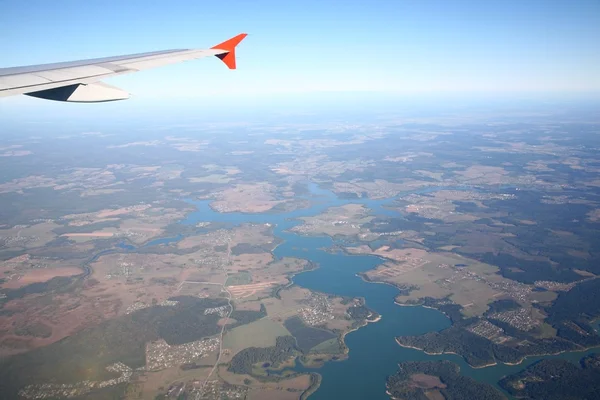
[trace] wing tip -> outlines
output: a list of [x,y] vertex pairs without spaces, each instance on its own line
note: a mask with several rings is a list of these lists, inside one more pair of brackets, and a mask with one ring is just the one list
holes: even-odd
[[211,49],[217,49],[226,51],[226,53],[215,55],[224,62],[229,69],[236,69],[236,65],[235,50],[236,46],[247,36],[247,33],[241,33],[215,46],[211,47]]

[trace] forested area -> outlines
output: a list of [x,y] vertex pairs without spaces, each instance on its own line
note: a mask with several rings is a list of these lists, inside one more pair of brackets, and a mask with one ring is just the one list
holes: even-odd
[[418,336],[409,336],[397,337],[397,341],[403,345],[418,348],[430,353],[455,353],[461,355],[472,366],[479,367],[493,363],[497,361],[508,363],[520,362],[525,356],[532,355],[554,354],[565,351],[570,351],[580,349],[574,343],[560,338],[552,338],[536,339],[503,322],[492,320],[490,321],[504,329],[507,334],[523,341],[519,344],[512,346],[495,343],[466,329],[464,324],[458,324],[439,332],[431,332]]
[[[387,379],[387,387],[388,391],[392,397],[407,400],[428,400],[427,392],[434,391],[439,391],[446,400],[460,400],[467,399],[490,400],[496,400],[507,399],[499,391],[489,384],[481,383],[471,378],[460,375],[460,370],[457,365],[448,361],[413,361],[409,362],[400,363],[398,372]],[[437,377],[442,384],[434,384],[435,379],[429,379],[432,383],[427,387],[417,384],[412,377],[417,374],[422,374],[432,377]]]
[[233,329],[234,327],[250,323],[259,319],[267,315],[266,307],[261,302],[260,311],[244,310],[233,310],[230,317],[236,321],[233,325],[228,325],[228,329]]
[[268,362],[272,366],[276,366],[280,363],[288,359],[296,354],[296,342],[293,336],[281,336],[276,338],[276,345],[266,348],[254,347],[246,348],[235,355],[231,361],[228,371],[239,374],[252,374],[252,364]]
[[217,323],[220,317],[217,313],[205,315],[204,312],[205,308],[224,306],[228,303],[223,299],[205,299],[191,298],[187,296],[172,298],[172,300],[179,301],[178,305],[174,307],[179,312],[171,313],[161,320],[158,324],[158,334],[170,345],[177,345],[199,340],[205,337],[214,335],[218,333],[220,329]]
[[520,372],[509,376],[500,381],[500,385],[512,395],[516,397],[540,400],[564,400],[587,399],[600,399],[600,356],[592,355],[582,359],[579,366],[565,360],[557,359],[546,359],[532,365]]
[[356,305],[358,306],[353,306],[348,308],[347,312],[350,317],[355,320],[362,320],[360,321],[367,319],[373,313],[366,306],[362,305]]
[[600,316],[600,280],[593,279],[588,281],[578,284],[568,291],[561,293],[554,302],[551,307],[547,308],[548,318],[549,322],[554,323],[565,320],[570,320],[575,318],[594,319]]

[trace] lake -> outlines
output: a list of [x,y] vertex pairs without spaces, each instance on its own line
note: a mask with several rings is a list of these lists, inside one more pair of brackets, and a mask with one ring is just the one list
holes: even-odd
[[[385,392],[386,377],[396,372],[398,362],[413,360],[449,360],[459,365],[462,374],[495,385],[503,376],[520,371],[528,365],[545,357],[531,357],[518,366],[500,365],[479,369],[472,368],[458,355],[442,355],[430,356],[418,350],[402,348],[395,341],[395,336],[414,335],[445,329],[451,325],[449,319],[439,311],[418,306],[412,307],[402,307],[393,303],[398,290],[390,285],[365,282],[355,274],[374,268],[382,262],[379,257],[326,252],[334,245],[332,238],[297,235],[287,230],[300,223],[294,218],[317,215],[330,207],[353,203],[365,204],[376,215],[402,217],[399,213],[384,207],[392,200],[350,199],[340,199],[331,192],[309,184],[312,207],[279,214],[216,213],[209,206],[209,201],[189,201],[198,208],[184,220],[183,224],[194,225],[200,222],[224,222],[236,225],[244,223],[270,223],[275,225],[274,234],[284,241],[273,251],[276,257],[296,257],[306,259],[318,264],[320,268],[297,275],[293,278],[295,283],[308,289],[343,296],[364,297],[367,306],[380,314],[382,319],[348,334],[345,339],[349,352],[349,360],[327,363],[319,369],[310,369],[298,366],[297,371],[317,371],[323,378],[320,388],[310,396],[311,400],[339,398],[350,399],[389,399]],[[553,356],[576,361],[593,351],[570,353]],[[411,193],[431,192],[443,188],[429,188]],[[465,190],[465,187],[453,187],[452,190]]]

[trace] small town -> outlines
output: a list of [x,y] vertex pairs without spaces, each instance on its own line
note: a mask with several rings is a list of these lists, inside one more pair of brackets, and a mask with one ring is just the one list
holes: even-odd
[[204,385],[200,385],[192,390],[188,398],[197,400],[201,400],[242,399],[246,399],[247,388],[220,382],[219,380],[209,380],[204,383]]
[[106,274],[105,277],[107,279],[119,278],[120,277],[129,278],[136,270],[143,271],[144,267],[143,266],[137,267],[133,262],[126,262],[125,261],[117,263],[116,268],[112,269],[110,273]]
[[534,285],[537,287],[543,288],[547,290],[554,291],[568,291],[573,288],[576,284],[576,282],[567,283],[551,281],[543,281],[539,280],[534,282]]
[[[130,314],[136,311],[147,308],[153,306],[151,305],[146,303],[140,302],[135,302],[126,309],[126,314]],[[179,303],[178,301],[170,300],[164,300],[164,301],[156,305],[159,305],[157,306],[172,307],[178,305]]]
[[150,371],[155,371],[192,362],[198,359],[206,356],[210,353],[219,349],[220,340],[217,338],[210,338],[178,345],[171,346],[163,340],[153,342],[146,344],[146,369]]
[[528,298],[532,291],[531,287],[522,283],[515,281],[510,281],[506,280],[501,282],[491,282],[487,281],[491,288],[495,289],[512,298],[516,300],[523,301],[527,301]]
[[501,321],[509,324],[514,327],[523,331],[528,331],[534,328],[539,325],[539,320],[534,318],[530,309],[522,308],[518,308],[520,309],[506,311],[489,315],[489,318]]
[[499,343],[505,340],[507,337],[503,336],[504,332],[501,328],[491,323],[487,320],[481,319],[474,324],[466,328],[469,331],[475,334],[486,338],[494,342]]
[[315,326],[323,324],[334,318],[332,305],[327,296],[318,294],[315,293],[305,300],[303,301],[308,305],[298,310],[300,318],[308,325]]
[[108,371],[121,374],[120,377],[102,381],[83,381],[75,383],[65,384],[47,383],[27,386],[20,391],[19,395],[26,398],[31,399],[66,398],[71,398],[85,395],[93,390],[100,389],[119,384],[129,382],[133,374],[133,370],[125,364],[119,362],[105,367]]

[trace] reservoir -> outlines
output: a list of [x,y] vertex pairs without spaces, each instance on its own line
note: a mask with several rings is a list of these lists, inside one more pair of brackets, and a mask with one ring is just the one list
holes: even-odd
[[[532,363],[548,356],[527,358],[522,364],[513,366],[501,364],[487,368],[473,369],[458,355],[428,355],[421,351],[400,347],[395,341],[396,336],[413,335],[442,330],[451,325],[449,319],[439,311],[418,306],[414,307],[397,306],[393,301],[399,290],[390,285],[365,282],[355,274],[374,268],[382,262],[379,257],[327,252],[336,243],[329,237],[300,236],[287,230],[300,223],[296,218],[316,215],[330,207],[353,203],[360,203],[371,209],[373,214],[400,217],[401,215],[383,206],[391,200],[351,199],[340,199],[331,192],[309,184],[311,207],[280,214],[217,213],[209,207],[209,201],[190,201],[198,208],[181,223],[191,225],[201,222],[222,222],[237,225],[244,223],[269,223],[275,225],[274,235],[284,241],[273,251],[276,257],[294,257],[306,259],[318,264],[319,268],[296,275],[293,279],[294,283],[311,290],[337,295],[365,298],[367,306],[380,314],[382,319],[348,334],[344,339],[349,349],[349,360],[329,362],[319,369],[310,369],[298,366],[296,370],[318,372],[323,378],[319,388],[309,399],[389,399],[385,385],[387,376],[396,372],[398,363],[403,361],[436,360],[449,360],[459,365],[462,374],[495,385],[503,376],[520,371]],[[576,362],[585,355],[594,352],[593,351],[568,353],[555,356]],[[417,193],[441,189],[435,188],[418,191]],[[454,186],[454,190],[465,190]]]

